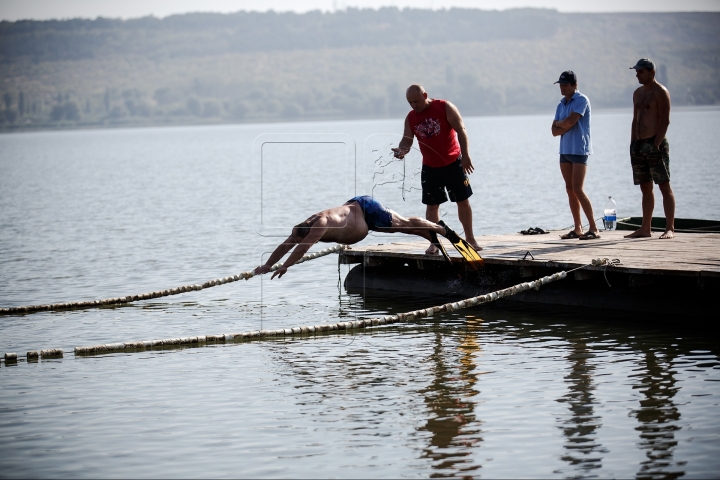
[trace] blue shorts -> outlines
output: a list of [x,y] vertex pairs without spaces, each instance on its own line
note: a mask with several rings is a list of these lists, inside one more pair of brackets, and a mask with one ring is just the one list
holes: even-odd
[[376,231],[383,228],[390,228],[392,224],[392,215],[387,208],[370,196],[357,196],[347,201],[346,204],[357,202],[363,211],[364,217],[369,229]]
[[567,163],[587,165],[588,155],[564,154],[560,154],[560,163]]

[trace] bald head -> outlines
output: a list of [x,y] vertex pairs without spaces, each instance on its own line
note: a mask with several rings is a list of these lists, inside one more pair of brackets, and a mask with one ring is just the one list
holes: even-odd
[[409,86],[406,91],[406,95],[415,94],[422,94],[426,93],[425,89],[421,85],[417,84],[412,84],[414,85]]
[[428,98],[427,94],[425,90],[422,86],[417,84],[414,84],[407,88],[406,94],[406,98],[412,109],[417,112],[421,112],[428,106],[430,102]]

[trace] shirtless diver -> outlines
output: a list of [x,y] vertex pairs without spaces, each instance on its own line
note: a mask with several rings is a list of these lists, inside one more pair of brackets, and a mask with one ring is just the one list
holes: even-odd
[[275,271],[271,278],[282,277],[292,265],[302,258],[312,245],[318,242],[328,242],[348,245],[357,243],[365,239],[370,231],[393,233],[397,232],[420,236],[432,242],[437,241],[437,234],[448,235],[444,225],[434,223],[419,217],[406,218],[389,209],[370,196],[357,196],[340,206],[327,209],[313,215],[293,228],[291,235],[275,249],[265,264],[254,269],[256,274],[263,274],[271,271],[271,267],[283,257],[287,252],[296,247],[283,266]]

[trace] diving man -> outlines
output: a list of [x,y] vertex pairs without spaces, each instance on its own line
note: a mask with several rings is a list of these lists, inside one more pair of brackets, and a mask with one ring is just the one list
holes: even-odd
[[357,196],[340,206],[324,210],[313,215],[293,228],[291,235],[275,249],[265,264],[254,269],[256,274],[263,274],[271,271],[271,267],[292,249],[296,247],[283,266],[274,272],[271,278],[282,277],[292,265],[302,258],[312,245],[318,242],[328,242],[348,245],[357,243],[365,239],[370,231],[393,233],[397,232],[420,236],[428,240],[433,244],[437,243],[437,234],[447,236],[449,229],[442,225],[417,217],[406,218],[389,209],[370,196]]

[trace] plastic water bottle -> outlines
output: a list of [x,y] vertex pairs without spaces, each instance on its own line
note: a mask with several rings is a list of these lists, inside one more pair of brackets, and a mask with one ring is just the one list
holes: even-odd
[[616,229],[617,213],[617,206],[615,202],[610,195],[606,203],[605,202],[603,220],[604,226],[606,231],[614,230]]

